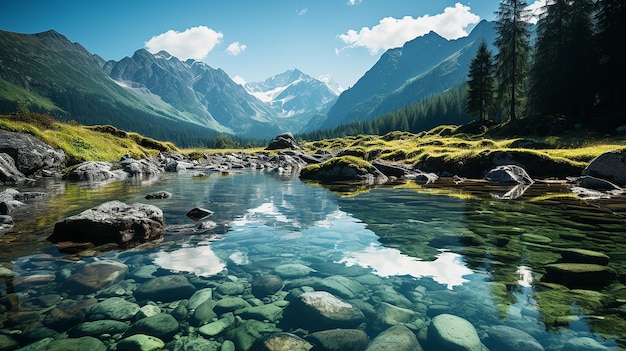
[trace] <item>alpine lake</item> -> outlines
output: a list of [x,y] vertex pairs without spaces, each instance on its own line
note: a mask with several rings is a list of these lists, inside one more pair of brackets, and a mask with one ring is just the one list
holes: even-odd
[[[109,350],[135,350],[126,340],[133,329],[151,333],[135,325],[156,313],[176,322],[169,330],[157,332],[154,349],[181,350],[248,350],[262,336],[285,331],[310,341],[316,327],[307,322],[313,315],[286,313],[299,294],[324,290],[363,313],[364,319],[344,329],[361,329],[371,341],[393,325],[403,325],[413,332],[424,350],[446,350],[433,336],[431,321],[438,315],[452,315],[470,323],[469,333],[480,338],[481,347],[467,346],[467,350],[626,350],[626,196],[589,201],[577,198],[563,183],[534,183],[517,199],[507,199],[508,188],[490,186],[483,181],[468,181],[458,184],[446,178],[429,185],[406,181],[372,187],[345,184],[330,186],[304,182],[297,178],[257,170],[225,173],[192,173],[166,174],[152,181],[120,181],[94,185],[46,179],[16,189],[25,192],[45,191],[49,196],[28,203],[28,207],[12,216],[16,226],[0,237],[0,269],[5,270],[0,282],[0,350],[62,350],[62,341],[91,338]],[[162,240],[123,250],[112,247],[97,247],[66,254],[46,240],[57,221],[110,200],[155,205],[164,211],[166,230]],[[65,282],[86,266],[103,262],[128,267],[112,284],[96,291],[75,291]],[[551,279],[547,273],[551,264],[581,264],[601,268],[599,273],[581,272]],[[279,290],[263,296],[254,292],[254,279],[269,275],[283,283]],[[198,223],[185,215],[195,207],[211,210],[214,227],[198,230]],[[136,292],[155,279],[160,282],[161,296],[140,295]],[[146,200],[145,195],[157,191],[170,191],[170,199]]]

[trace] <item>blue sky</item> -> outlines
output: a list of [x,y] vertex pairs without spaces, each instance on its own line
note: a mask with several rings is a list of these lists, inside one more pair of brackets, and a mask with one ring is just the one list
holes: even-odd
[[149,1],[137,0],[81,1],[59,0],[0,0],[0,29],[20,33],[36,33],[53,29],[105,59],[119,60],[142,48],[155,52],[163,49],[183,59],[190,57],[204,61],[214,68],[221,68],[236,80],[259,81],[290,69],[297,68],[314,77],[328,74],[344,88],[350,87],[368,70],[373,66],[387,48],[401,46],[403,42],[432,30],[449,39],[466,35],[480,19],[494,20],[499,1],[491,0],[458,1],[438,0],[184,0],[173,1],[155,0]]

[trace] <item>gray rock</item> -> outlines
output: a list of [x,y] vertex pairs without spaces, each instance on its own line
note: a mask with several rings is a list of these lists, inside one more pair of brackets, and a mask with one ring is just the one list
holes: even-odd
[[170,198],[172,195],[172,194],[166,191],[160,191],[156,192],[150,193],[145,196],[145,199],[149,200],[166,199]]
[[346,277],[335,275],[323,279],[313,286],[317,290],[322,290],[327,291],[333,294],[341,297],[345,299],[352,299],[358,296],[364,292],[365,288],[361,284],[356,281]]
[[626,149],[618,149],[603,153],[591,161],[587,167],[582,171],[582,175],[587,176],[591,176],[607,180],[620,186],[626,186]]
[[[217,341],[204,339],[203,337],[197,336],[185,336],[177,338],[165,345],[165,350],[174,351],[217,351],[221,348]],[[235,351],[234,345],[231,351]]]
[[196,289],[187,279],[184,275],[169,275],[151,279],[142,285],[134,291],[135,297],[139,300],[151,300],[156,301],[169,302],[178,300],[187,299],[195,293]]
[[102,245],[108,243],[114,243],[125,246],[131,244],[144,242],[161,238],[164,231],[164,219],[162,210],[155,206],[137,203],[130,205],[117,201],[110,201],[67,218],[55,224],[54,232],[46,239],[54,243],[65,241],[81,243],[90,242],[96,245]]
[[213,309],[217,303],[216,301],[212,300],[207,300],[199,305],[193,312],[190,322],[196,326],[200,326],[205,324],[218,317],[217,313]]
[[17,183],[22,182],[26,180],[26,176],[21,172],[17,168],[13,159],[8,154],[4,153],[0,153],[0,183]]
[[299,149],[300,147],[294,137],[292,133],[287,132],[279,135],[274,138],[265,149],[267,150],[290,149]]
[[194,310],[200,305],[206,301],[212,299],[213,295],[213,290],[210,288],[205,288],[203,289],[197,290],[189,299],[188,303],[188,307],[190,310]]
[[305,339],[314,345],[315,350],[326,351],[360,351],[365,349],[369,343],[369,337],[365,332],[359,329],[330,329],[309,334]]
[[132,324],[127,331],[125,335],[126,337],[137,334],[144,334],[153,336],[163,340],[169,341],[178,332],[179,324],[175,318],[169,314],[165,313],[162,313],[142,319]]
[[156,315],[162,312],[161,308],[156,305],[148,304],[143,306],[142,306],[136,314],[135,316],[135,320],[137,320],[145,318]]
[[314,346],[307,341],[294,334],[285,332],[281,332],[267,336],[266,336],[257,341],[252,348],[251,351],[307,351],[312,349]]
[[381,302],[375,306],[377,319],[377,323],[378,323],[386,328],[396,325],[407,323],[413,319],[417,315],[414,311],[404,308],[395,306],[385,302]]
[[481,342],[476,330],[472,324],[463,318],[449,314],[440,314],[432,319],[431,323],[428,329],[428,342],[440,348],[448,350],[469,351],[483,351],[484,347]]
[[543,346],[533,337],[529,334],[521,330],[506,326],[500,325],[491,327],[486,331],[487,336],[484,343],[489,349],[494,350],[523,351],[544,351]]
[[158,161],[152,159],[148,159],[136,160],[128,155],[123,155],[119,162],[122,169],[132,177],[137,179],[144,180],[152,178],[164,172],[164,169],[159,166]]
[[[284,317],[297,326],[313,331],[317,331],[335,328],[354,328],[364,321],[365,317],[362,312],[351,304],[325,291],[313,291],[304,293],[295,298],[284,310]],[[307,316],[307,318],[302,318],[302,316]]]
[[[416,335],[411,330],[404,326],[398,325],[399,326],[394,326],[384,331],[371,341],[371,342],[365,350],[368,351],[383,351],[387,350],[402,351],[422,351],[422,348],[418,341]],[[454,348],[449,350],[455,350]]]
[[199,208],[195,208],[191,210],[185,215],[190,218],[197,221],[213,214],[213,212],[207,209]]
[[485,175],[484,179],[488,181],[490,184],[497,185],[531,184],[534,182],[528,174],[522,167],[515,165],[503,165],[495,168],[491,170]]
[[118,342],[117,346],[117,350],[122,351],[154,351],[163,349],[165,345],[163,341],[156,337],[148,335],[140,334],[136,334],[123,339]]
[[62,165],[65,160],[65,155],[63,151],[54,149],[40,140],[28,134],[12,132],[4,130],[0,130],[0,150],[9,156],[14,160],[15,167],[24,175],[29,176],[43,170],[48,170],[58,168]]
[[120,297],[111,297],[100,302],[92,306],[88,311],[90,320],[110,319],[120,321],[129,320],[135,317],[140,309],[139,305],[130,301],[128,301]]
[[204,336],[210,338],[220,334],[230,327],[235,324],[235,318],[232,313],[224,314],[224,317],[216,321],[201,326],[198,330],[199,333]]
[[65,176],[65,178],[71,181],[77,181],[100,182],[119,179],[123,179],[127,176],[124,172],[118,171],[112,171],[111,169],[113,165],[109,162],[95,161],[88,161],[81,164]]

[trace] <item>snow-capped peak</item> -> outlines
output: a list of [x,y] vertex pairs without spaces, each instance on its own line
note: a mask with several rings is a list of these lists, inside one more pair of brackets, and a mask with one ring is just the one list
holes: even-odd
[[317,79],[325,84],[333,93],[337,95],[337,96],[341,94],[345,89],[340,86],[339,85],[339,84],[335,82],[329,74],[320,75]]

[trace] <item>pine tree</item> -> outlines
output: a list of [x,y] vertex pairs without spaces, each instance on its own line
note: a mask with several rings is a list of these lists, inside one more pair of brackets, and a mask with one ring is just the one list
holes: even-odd
[[529,24],[524,20],[527,16],[527,4],[525,0],[503,0],[498,7],[496,25],[497,36],[494,43],[499,52],[495,55],[496,73],[498,81],[498,96],[500,101],[508,105],[510,121],[517,119],[517,107],[523,103],[525,82],[529,65],[530,45],[530,33]]
[[488,116],[487,112],[493,103],[494,97],[494,84],[492,54],[487,48],[487,44],[484,40],[480,45],[475,58],[471,61],[468,76],[468,96],[466,109],[469,114],[474,115],[478,115],[481,121],[486,120]]
[[624,118],[625,108],[623,101],[626,97],[626,56],[623,52],[623,43],[626,36],[626,3],[622,0],[603,0],[598,2],[599,9],[597,18],[598,28],[598,35],[597,40],[600,57],[600,65],[598,71],[599,80],[598,85],[598,89],[603,103],[610,104],[610,113],[616,118]]

